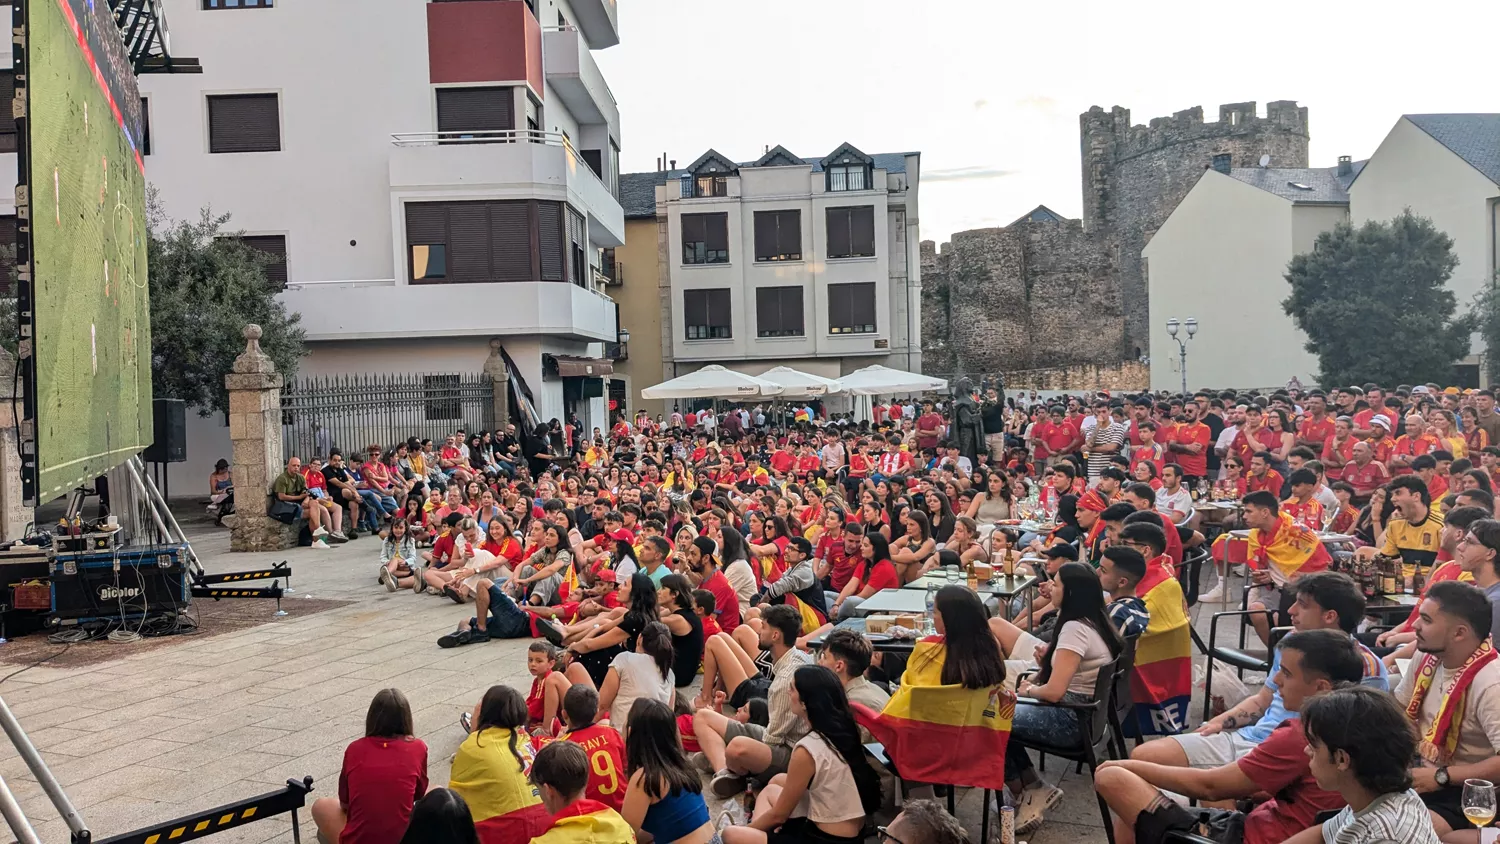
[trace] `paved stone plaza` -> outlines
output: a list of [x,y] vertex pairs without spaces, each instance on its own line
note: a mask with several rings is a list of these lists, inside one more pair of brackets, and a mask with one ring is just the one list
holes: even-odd
[[[0,695],[10,705],[98,839],[276,789],[289,778],[315,777],[315,796],[334,794],[344,746],[362,733],[367,703],[379,688],[398,687],[412,703],[417,733],[429,746],[431,784],[446,784],[450,759],[463,735],[457,719],[495,682],[529,690],[524,654],[527,640],[500,641],[445,651],[435,645],[437,637],[452,628],[464,611],[448,601],[403,592],[390,594],[376,584],[378,543],[369,537],[320,553],[304,547],[277,554],[229,554],[228,531],[206,527],[188,530],[209,571],[229,571],[289,560],[294,570],[292,603],[309,597],[352,602],[325,612],[277,620],[268,616],[266,625],[209,636],[184,636],[137,653],[138,645],[93,644],[88,647],[116,649],[119,657],[80,667],[36,666],[0,684]],[[1032,840],[1045,844],[1105,841],[1089,779],[1052,758],[1045,775],[1061,781],[1069,796]],[[45,842],[66,842],[67,829],[9,743],[0,743],[0,772]],[[212,837],[220,844],[291,841],[290,819],[282,815]],[[978,839],[979,796],[961,793],[960,817]],[[302,813],[302,833],[309,843],[315,833],[309,817]],[[20,666],[0,666],[1,677]]]

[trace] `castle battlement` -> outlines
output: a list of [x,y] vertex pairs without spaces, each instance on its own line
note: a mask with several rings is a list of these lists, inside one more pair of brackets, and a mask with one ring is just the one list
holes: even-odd
[[1145,125],[1132,123],[1129,109],[1116,106],[1108,112],[1096,105],[1080,116],[1083,149],[1112,150],[1115,159],[1128,158],[1185,141],[1201,140],[1271,131],[1289,133],[1307,137],[1308,131],[1307,109],[1290,100],[1267,102],[1265,116],[1258,114],[1258,105],[1255,101],[1219,105],[1217,121],[1205,121],[1203,108],[1199,106],[1177,112],[1168,117],[1154,117]]

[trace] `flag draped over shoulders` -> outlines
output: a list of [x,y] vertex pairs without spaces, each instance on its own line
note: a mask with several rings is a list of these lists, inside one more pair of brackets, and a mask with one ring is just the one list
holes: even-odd
[[1311,572],[1325,569],[1331,561],[1330,555],[1315,532],[1294,520],[1289,512],[1281,511],[1276,524],[1266,531],[1255,529],[1250,531],[1247,550],[1247,561],[1253,568],[1270,571],[1278,582],[1284,582],[1299,572]]
[[970,689],[940,682],[947,651],[943,636],[933,636],[917,642],[899,686],[882,712],[877,712],[854,702],[856,720],[883,744],[903,779],[997,790],[1004,788],[1004,755],[1015,711],[1015,696],[1001,685],[983,689]]
[[1190,620],[1181,588],[1163,557],[1158,557],[1149,564],[1146,576],[1137,587],[1137,593],[1146,605],[1150,620],[1147,629],[1138,639],[1131,681],[1134,724],[1139,735],[1175,734],[1186,728],[1192,680]]

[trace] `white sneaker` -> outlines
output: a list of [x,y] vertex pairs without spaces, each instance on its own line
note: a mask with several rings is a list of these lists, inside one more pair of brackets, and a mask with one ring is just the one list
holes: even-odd
[[328,535],[329,531],[325,528],[320,526],[320,527],[313,531],[312,532],[312,536],[316,538]]
[[1045,819],[1045,812],[1055,807],[1061,800],[1064,794],[1062,790],[1045,782],[1040,782],[1024,789],[1017,803],[1015,822],[1016,835],[1029,834],[1039,827]]
[[1214,603],[1222,602],[1224,598],[1222,581],[1207,592],[1201,593],[1198,598],[1199,602]]
[[320,538],[311,543],[311,548],[319,550],[329,550],[332,548]]

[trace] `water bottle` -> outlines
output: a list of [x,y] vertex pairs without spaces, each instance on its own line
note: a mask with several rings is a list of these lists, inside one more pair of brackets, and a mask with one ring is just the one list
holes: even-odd
[[935,584],[929,583],[926,590],[926,596],[925,601],[926,613],[924,622],[925,632],[929,635],[935,634],[934,615],[937,589]]

